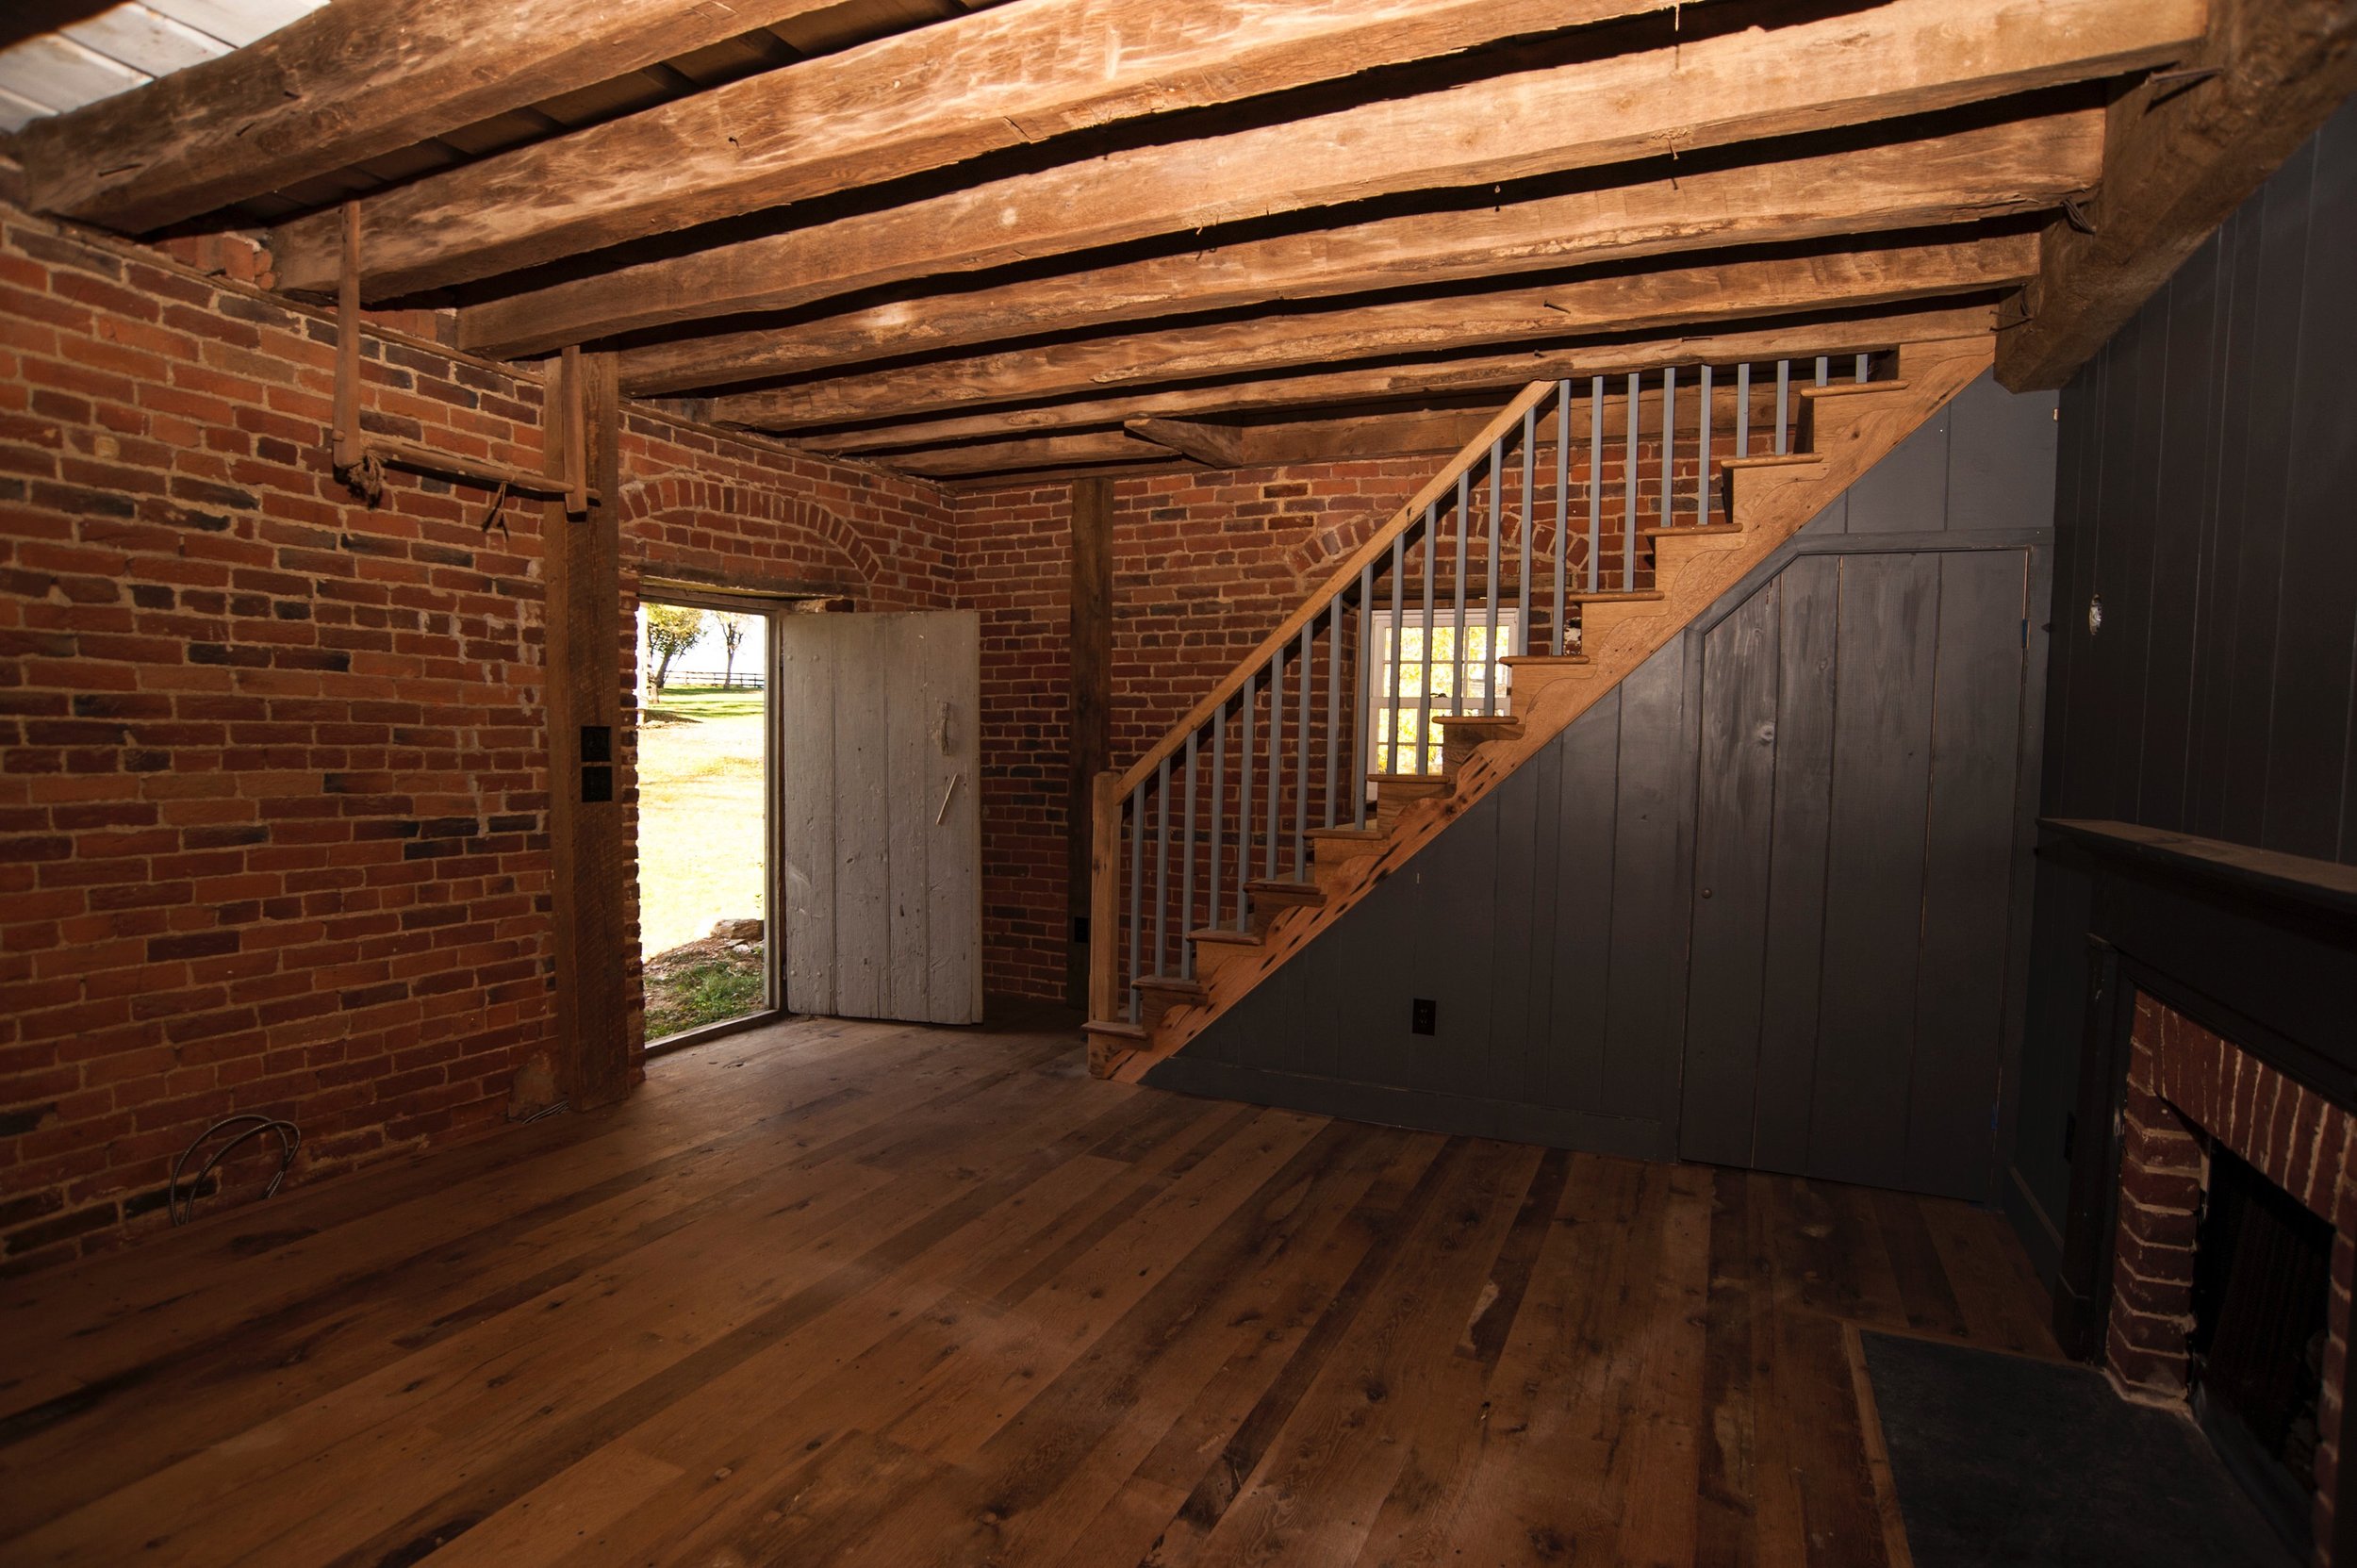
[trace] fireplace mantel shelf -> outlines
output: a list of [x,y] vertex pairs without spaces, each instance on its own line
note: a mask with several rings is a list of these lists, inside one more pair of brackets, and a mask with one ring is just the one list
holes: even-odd
[[2040,825],[2077,843],[2091,853],[2130,863],[2150,872],[2172,874],[2236,889],[2248,895],[2346,916],[2357,915],[2357,867],[2118,821],[2044,817]]

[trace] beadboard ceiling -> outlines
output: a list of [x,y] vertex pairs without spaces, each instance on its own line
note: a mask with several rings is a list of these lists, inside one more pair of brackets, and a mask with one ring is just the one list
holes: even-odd
[[325,0],[124,0],[107,7],[72,7],[87,14],[0,47],[0,130],[14,131],[33,120],[108,97],[258,40],[319,7]]

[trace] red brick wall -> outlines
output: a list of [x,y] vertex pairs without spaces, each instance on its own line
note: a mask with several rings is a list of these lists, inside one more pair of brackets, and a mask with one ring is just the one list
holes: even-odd
[[[294,1118],[305,1132],[300,1176],[350,1166],[490,1126],[504,1114],[516,1066],[542,1046],[551,1021],[538,505],[513,506],[486,532],[482,493],[395,472],[381,505],[360,505],[327,471],[333,322],[242,286],[0,210],[0,1269],[35,1266],[158,1223],[172,1159],[218,1116],[255,1109]],[[932,488],[634,413],[626,437],[628,554],[668,574],[773,586],[818,585],[879,606],[945,605],[952,586],[948,511]],[[530,374],[376,336],[364,343],[369,424],[457,450],[537,464],[541,388]],[[276,1162],[259,1150],[233,1166],[233,1187],[251,1189]]]
[[2132,1026],[2124,1114],[2120,1198],[2106,1362],[2123,1382],[2167,1399],[2186,1393],[2197,1214],[2207,1180],[2209,1148],[2224,1147],[2333,1226],[2327,1345],[2322,1371],[2314,1535],[2319,1565],[2327,1565],[2343,1411],[2340,1393],[2349,1345],[2352,1277],[2357,1263],[2357,1119],[2148,995],[2139,995]]

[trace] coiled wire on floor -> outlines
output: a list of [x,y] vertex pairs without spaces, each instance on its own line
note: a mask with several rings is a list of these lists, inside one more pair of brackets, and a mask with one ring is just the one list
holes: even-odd
[[[242,1114],[223,1118],[205,1130],[175,1162],[167,1194],[167,1207],[173,1226],[186,1225],[193,1216],[194,1205],[206,1180],[230,1153],[248,1141],[274,1133],[281,1143],[281,1163],[262,1196],[265,1199],[274,1195],[291,1165],[300,1144],[300,1129],[292,1122],[258,1114]],[[227,1129],[238,1127],[244,1128],[211,1153],[191,1181],[185,1201],[180,1194],[186,1166],[207,1142]]]

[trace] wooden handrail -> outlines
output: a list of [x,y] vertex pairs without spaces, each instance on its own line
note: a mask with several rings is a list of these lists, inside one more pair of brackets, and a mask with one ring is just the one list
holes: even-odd
[[1459,477],[1487,457],[1492,446],[1514,431],[1525,415],[1557,388],[1557,381],[1531,382],[1378,530],[1332,572],[1322,587],[1310,595],[1151,750],[1122,774],[1113,792],[1116,807],[1183,747],[1186,736],[1199,729],[1268,663],[1279,648],[1293,643],[1335,597],[1356,585],[1362,568],[1377,562],[1393,543],[1453,488]]

